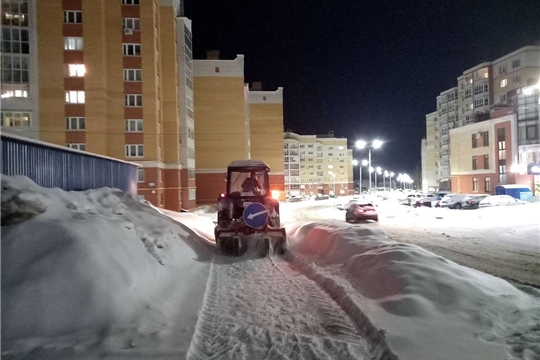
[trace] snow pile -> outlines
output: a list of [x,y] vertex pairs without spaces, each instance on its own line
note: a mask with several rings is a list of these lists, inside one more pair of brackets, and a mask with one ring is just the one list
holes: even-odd
[[525,288],[527,292],[521,291],[503,280],[456,264],[413,245],[397,243],[386,238],[383,232],[362,227],[333,222],[289,225],[288,230],[291,249],[301,255],[294,260],[303,264],[304,271],[320,284],[333,287],[329,292],[341,293],[341,297],[351,301],[340,300],[349,307],[356,307],[366,314],[376,328],[386,329],[389,346],[400,358],[409,359],[473,359],[517,358],[540,359],[540,327],[540,292],[532,288]]
[[[39,357],[75,359],[79,356],[101,357],[112,354],[137,357],[148,349],[157,356],[164,354],[182,356],[187,350],[202,300],[213,248],[201,242],[196,234],[187,227],[175,222],[119,190],[105,188],[91,191],[75,192],[41,188],[27,178],[2,176],[2,221],[12,225],[2,226],[2,355]],[[212,226],[211,220],[201,219],[198,224],[202,228]]]

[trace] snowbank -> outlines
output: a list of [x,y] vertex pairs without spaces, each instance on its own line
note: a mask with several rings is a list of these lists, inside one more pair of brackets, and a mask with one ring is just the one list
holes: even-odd
[[[136,357],[148,350],[157,356],[165,354],[180,357],[187,351],[196,320],[196,314],[202,302],[213,247],[201,242],[190,228],[175,222],[123,192],[109,188],[80,192],[65,192],[59,189],[47,189],[39,187],[27,178],[2,176],[2,222],[10,224],[2,227],[2,355],[41,357],[74,359],[78,357],[100,357],[113,354]],[[212,226],[211,220],[201,218],[198,225],[202,228]]]
[[296,261],[303,264],[304,272],[320,274],[313,279],[322,284],[333,284],[335,292],[348,288],[346,296],[367,315],[376,327],[386,329],[389,346],[401,359],[451,359],[540,358],[540,349],[538,345],[540,310],[540,292],[529,287],[525,292],[496,277],[458,265],[414,245],[403,244],[387,239],[384,232],[342,223],[313,223],[288,225],[290,249],[299,254]]

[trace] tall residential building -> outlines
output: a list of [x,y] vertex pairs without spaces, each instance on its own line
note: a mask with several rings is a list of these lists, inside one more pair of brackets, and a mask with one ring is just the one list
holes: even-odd
[[[517,156],[514,163],[507,169],[525,176],[527,165],[530,169],[531,164],[540,163],[540,142],[538,101],[540,89],[538,88],[540,73],[540,45],[524,47],[493,61],[485,62],[465,71],[458,78],[458,86],[441,93],[437,98],[437,113],[439,120],[439,133],[431,131],[433,114],[426,115],[426,126],[427,132],[425,144],[427,149],[428,143],[434,142],[440,146],[440,150],[437,154],[437,169],[427,159],[422,169],[423,178],[427,178],[436,170],[439,189],[449,190],[455,188],[450,179],[459,176],[451,172],[457,168],[453,165],[452,144],[448,136],[449,132],[459,127],[467,126],[516,113],[517,117],[512,133],[517,134]],[[522,179],[518,176],[504,177],[506,168],[501,166],[498,170],[497,179]],[[540,194],[540,178],[536,177],[535,183]],[[454,96],[457,91],[457,107],[452,106],[456,103]],[[451,112],[457,110],[456,116]]]
[[177,42],[177,18],[180,14],[180,0],[163,1],[145,0],[100,1],[88,0],[48,0],[37,2],[39,89],[39,132],[41,140],[99,154],[136,162],[141,165],[139,172],[139,194],[157,206],[179,211],[183,206],[180,195],[181,163],[179,105],[179,86],[186,86],[178,80],[178,48],[184,41]]
[[421,152],[422,162],[422,191],[426,193],[429,191],[434,191],[439,189],[439,165],[441,160],[440,155],[441,148],[439,132],[438,111],[426,115],[426,138],[422,139],[422,148]]
[[0,122],[2,131],[8,132],[32,138],[38,138],[39,124],[39,100],[37,52],[37,33],[36,0],[2,0],[1,7],[2,34],[0,87],[1,101]]
[[319,194],[338,195],[348,195],[354,192],[353,178],[352,150],[347,148],[347,138],[335,138],[331,135],[301,135],[290,132],[284,133],[285,185],[286,195],[315,195]]
[[225,191],[226,187],[225,183],[227,167],[233,160],[251,159],[249,124],[248,90],[244,80],[244,55],[239,55],[233,60],[225,60],[219,59],[219,51],[209,51],[207,60],[194,60],[194,105],[197,122],[195,132],[197,202],[201,204],[215,203],[219,194]]
[[262,91],[262,83],[258,82],[254,82],[249,92],[249,119],[251,154],[251,158],[265,161],[270,166],[270,178],[271,190],[279,191],[283,199],[285,194],[284,171],[284,161],[282,149],[283,143],[283,88],[281,87],[274,91]]
[[450,189],[450,152],[449,148],[450,144],[449,131],[458,126],[458,116],[459,112],[458,99],[458,90],[456,86],[443,92],[437,97],[439,131],[435,134],[438,135],[438,166],[439,186],[443,189]]
[[195,152],[195,132],[193,68],[193,49],[192,40],[191,21],[184,17],[178,17],[176,25],[177,52],[178,56],[177,59],[179,83],[178,94],[179,98],[180,146],[181,184],[181,198],[184,209],[189,209],[196,206],[196,175]]

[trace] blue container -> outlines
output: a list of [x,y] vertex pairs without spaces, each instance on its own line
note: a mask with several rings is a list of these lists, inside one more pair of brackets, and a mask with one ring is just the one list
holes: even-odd
[[507,185],[499,185],[495,187],[495,195],[509,195],[517,199],[522,200],[527,200],[533,197],[532,191],[526,185],[514,184]]

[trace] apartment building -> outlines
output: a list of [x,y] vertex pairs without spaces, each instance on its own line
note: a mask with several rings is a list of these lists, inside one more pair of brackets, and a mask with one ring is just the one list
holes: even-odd
[[195,130],[193,68],[193,49],[191,20],[185,17],[177,17],[176,21],[177,57],[177,69],[179,81],[178,84],[178,101],[179,107],[178,111],[180,131],[180,164],[181,168],[180,175],[181,199],[184,209],[190,209],[196,206],[196,175],[195,152]]
[[274,91],[262,91],[262,82],[253,82],[248,94],[250,141],[251,158],[265,161],[269,166],[271,170],[269,175],[270,177],[271,191],[279,191],[281,199],[285,200],[284,165],[284,161],[282,149],[283,143],[283,88],[281,87]]
[[347,138],[334,138],[333,134],[325,135],[301,135],[291,132],[284,132],[285,190],[288,195],[315,195],[319,194],[336,195],[348,195],[354,193],[352,155],[352,149],[347,149]]
[[437,132],[439,149],[438,156],[438,167],[439,185],[441,189],[450,189],[450,170],[449,131],[458,126],[459,113],[458,88],[454,87],[443,92],[437,97],[439,131]]
[[0,119],[1,131],[37,139],[39,135],[39,100],[37,50],[37,33],[36,0],[3,0],[1,4],[2,39],[1,50],[1,69],[0,86],[1,104]]
[[138,194],[156,205],[177,211],[184,208],[181,197],[181,162],[179,108],[179,88],[186,85],[178,81],[178,48],[184,41],[178,42],[177,19],[181,12],[180,1],[126,0],[115,2],[104,2],[89,0],[48,0],[37,2],[37,14],[39,85],[39,134],[41,140],[116,158],[140,163]]
[[[458,86],[441,93],[437,98],[437,113],[439,121],[439,133],[429,131],[433,125],[433,114],[426,115],[426,128],[427,132],[425,146],[432,142],[438,143],[440,150],[436,155],[437,170],[432,162],[426,161],[422,169],[423,178],[427,178],[436,170],[439,189],[447,190],[455,188],[450,179],[458,179],[458,174],[453,174],[454,164],[452,140],[448,137],[448,133],[459,127],[470,126],[474,124],[508,115],[517,114],[515,128],[511,131],[516,134],[517,156],[515,163],[509,166],[520,174],[525,176],[527,167],[540,163],[540,144],[538,103],[540,64],[540,45],[524,47],[493,61],[485,62],[465,71],[457,78]],[[534,182],[540,194],[540,179],[537,178]],[[457,92],[457,107],[452,106],[456,103],[455,92]],[[531,179],[521,179],[531,183]],[[453,113],[456,109],[458,114]]]
[[451,131],[452,170],[452,192],[459,193],[479,193],[494,194],[495,187],[501,184],[523,184],[532,189],[534,185],[533,177],[512,170],[511,167],[518,162],[518,152],[516,126],[517,116],[513,114],[500,117],[477,123]]
[[262,160],[270,166],[271,191],[278,190],[284,196],[283,133],[283,87],[273,91],[262,91],[262,83],[253,83],[251,90],[244,80],[244,55],[239,55],[233,60],[220,59],[218,50],[207,51],[207,59],[193,60],[194,106],[197,122],[195,138],[197,198],[197,204],[214,204],[218,196],[226,190],[225,175],[229,164],[234,160],[253,159]]
[[[441,150],[439,131],[438,111],[426,115],[426,138],[422,139],[421,150],[421,164],[423,170],[422,175],[422,191],[425,193],[439,189],[439,164],[441,160],[439,154]],[[449,146],[444,149],[448,149],[447,153],[449,154]]]
[[244,55],[239,55],[233,60],[227,60],[219,59],[219,51],[209,51],[205,60],[193,60],[194,90],[194,105],[197,122],[195,135],[197,202],[201,204],[216,203],[218,195],[226,190],[226,175],[227,167],[232,161],[251,158],[249,135],[249,118],[247,102],[248,96],[248,88],[244,81]]

